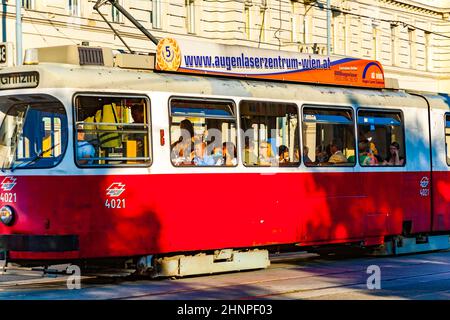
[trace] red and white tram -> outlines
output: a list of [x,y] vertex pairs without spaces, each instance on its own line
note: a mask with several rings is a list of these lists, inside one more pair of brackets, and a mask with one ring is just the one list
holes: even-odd
[[[268,265],[267,248],[295,246],[303,250],[333,244],[356,244],[366,247],[386,245],[401,235],[432,248],[448,248],[450,227],[450,98],[443,94],[418,94],[396,89],[365,88],[156,72],[134,62],[131,55],[110,62],[111,51],[100,49],[103,66],[78,63],[87,57],[61,58],[61,48],[39,50],[39,62],[0,70],[0,130],[1,194],[0,249],[7,260],[26,264],[62,261],[86,261],[106,258],[133,259],[148,267],[160,263],[159,275],[174,275],[213,272],[207,268],[217,264],[219,271],[260,267]],[[394,242],[393,247],[401,251],[401,246]]]

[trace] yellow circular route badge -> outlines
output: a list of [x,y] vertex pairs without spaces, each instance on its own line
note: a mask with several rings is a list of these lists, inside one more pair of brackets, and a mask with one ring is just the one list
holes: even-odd
[[180,66],[181,62],[181,52],[178,44],[175,39],[169,38],[164,38],[159,41],[157,48],[157,65],[160,70],[171,71],[177,71]]

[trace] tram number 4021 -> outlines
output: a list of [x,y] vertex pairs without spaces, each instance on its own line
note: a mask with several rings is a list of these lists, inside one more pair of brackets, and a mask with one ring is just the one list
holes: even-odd
[[6,203],[13,203],[17,202],[16,199],[16,193],[0,193],[0,201]]
[[109,209],[121,209],[126,207],[126,203],[125,199],[106,199],[105,202],[105,207]]

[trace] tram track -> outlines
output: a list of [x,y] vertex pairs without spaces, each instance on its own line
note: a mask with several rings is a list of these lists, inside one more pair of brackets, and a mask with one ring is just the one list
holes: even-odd
[[[292,296],[321,296],[334,291],[348,291],[364,289],[366,280],[366,268],[369,264],[376,263],[383,265],[387,273],[383,279],[383,283],[387,286],[404,282],[418,282],[431,277],[441,277],[450,280],[450,271],[446,270],[425,272],[432,265],[438,266],[443,263],[436,262],[426,254],[398,257],[385,257],[377,258],[357,257],[341,259],[337,257],[326,258],[315,256],[290,254],[285,256],[274,256],[269,269],[180,278],[175,280],[165,279],[151,280],[137,276],[118,278],[108,277],[104,275],[83,275],[81,281],[83,291],[95,290],[107,293],[105,299],[116,300],[139,299],[165,299],[204,296],[211,292],[217,293],[226,292],[239,292],[240,288],[258,288],[257,292],[245,295],[245,291],[233,298],[242,300],[255,299],[288,298]],[[40,291],[53,292],[60,291],[64,294],[68,275],[39,275],[36,271],[34,279],[19,279],[8,281],[0,281],[0,292],[26,292],[31,293]],[[9,270],[15,274],[4,274],[0,276],[20,276],[20,270]],[[136,294],[129,294],[131,288],[138,288],[137,292],[132,290]],[[23,273],[33,274],[32,270],[24,269]],[[308,284],[307,286],[301,285],[296,289],[295,284]],[[405,275],[397,274],[402,269]],[[332,282],[337,279],[346,281],[340,281]]]

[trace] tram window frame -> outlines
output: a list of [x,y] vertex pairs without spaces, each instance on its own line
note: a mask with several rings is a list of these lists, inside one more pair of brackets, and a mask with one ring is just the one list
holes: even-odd
[[[302,151],[305,146],[309,147],[306,143],[304,139],[306,139],[305,130],[305,108],[321,109],[328,111],[346,111],[351,113],[351,121],[353,132],[353,139],[355,156],[357,154],[356,131],[356,116],[355,110],[351,106],[345,105],[334,105],[312,104],[303,104],[302,107],[301,119],[302,131]],[[340,164],[335,164],[329,163],[325,165],[321,165],[320,163],[316,164],[315,160],[309,164],[304,163],[307,168],[345,168],[353,168],[357,166],[357,161],[352,162],[348,162],[349,155],[346,163]],[[345,143],[342,140],[343,148]],[[328,122],[331,124],[333,122]]]
[[[450,165],[450,113],[445,113],[444,116],[444,138],[446,154],[446,162],[449,167]],[[448,129],[448,134],[447,132]],[[447,141],[448,139],[448,143]]]
[[[237,114],[237,109],[235,101],[231,99],[211,98],[206,97],[186,96],[171,96],[168,100],[169,135],[169,153],[170,161],[171,165],[175,168],[233,168],[237,167],[239,163],[238,140],[238,136],[239,126]],[[231,104],[232,110],[236,133],[235,139],[236,157],[236,165],[203,165],[201,166],[193,164],[188,164],[176,165],[172,158],[172,126],[174,126],[172,111],[172,100],[181,100],[185,102],[189,102],[189,101],[201,103],[216,103]],[[193,117],[200,117],[202,116],[196,115]]]
[[[73,159],[75,164],[78,168],[85,169],[117,168],[147,168],[153,165],[153,136],[152,132],[153,128],[152,124],[151,101],[147,95],[141,94],[123,93],[123,94],[103,92],[78,92],[73,95],[72,100],[73,126],[73,131],[74,153]],[[145,108],[147,113],[147,117],[145,125],[147,125],[147,137],[148,143],[147,150],[149,159],[144,163],[119,163],[115,164],[111,163],[105,164],[79,164],[77,157],[77,143],[78,139],[77,136],[78,132],[77,127],[77,110],[76,102],[78,97],[95,97],[100,98],[123,99],[140,99],[145,101]],[[127,161],[134,161],[132,160],[124,160]]]
[[[405,120],[404,115],[402,110],[398,109],[378,109],[362,107],[357,109],[357,115],[356,124],[357,128],[358,140],[359,142],[360,137],[359,122],[360,112],[368,112],[377,113],[384,114],[382,113],[400,114],[400,125],[402,137],[402,141],[397,141],[403,149],[403,165],[389,165],[380,163],[375,165],[362,165],[360,162],[359,155],[358,142],[357,147],[357,160],[359,164],[362,168],[379,167],[402,168],[406,166],[407,162],[406,138]],[[383,158],[383,163],[385,160]],[[389,149],[389,146],[386,147]]]
[[[298,104],[293,102],[280,101],[260,100],[250,100],[246,99],[239,102],[239,128],[241,136],[241,142],[240,151],[242,155],[242,163],[245,167],[250,168],[299,168],[302,162],[301,130],[300,115],[300,109]],[[275,158],[279,161],[277,161],[276,165],[271,165],[249,164],[246,163],[244,154],[245,150],[245,134],[243,137],[242,116],[243,116],[242,109],[242,105],[245,103],[256,103],[277,104],[281,104],[279,105],[294,107],[296,111],[297,127],[297,139],[296,138],[294,133],[294,144],[296,140],[297,140],[297,145],[299,152],[299,159],[297,162],[293,161],[286,165],[280,165],[279,160],[279,150],[278,148],[275,153]],[[258,137],[258,149],[261,141]],[[272,151],[273,153],[273,146],[271,143]],[[279,138],[277,136],[275,139]],[[295,150],[295,144],[294,147]]]

